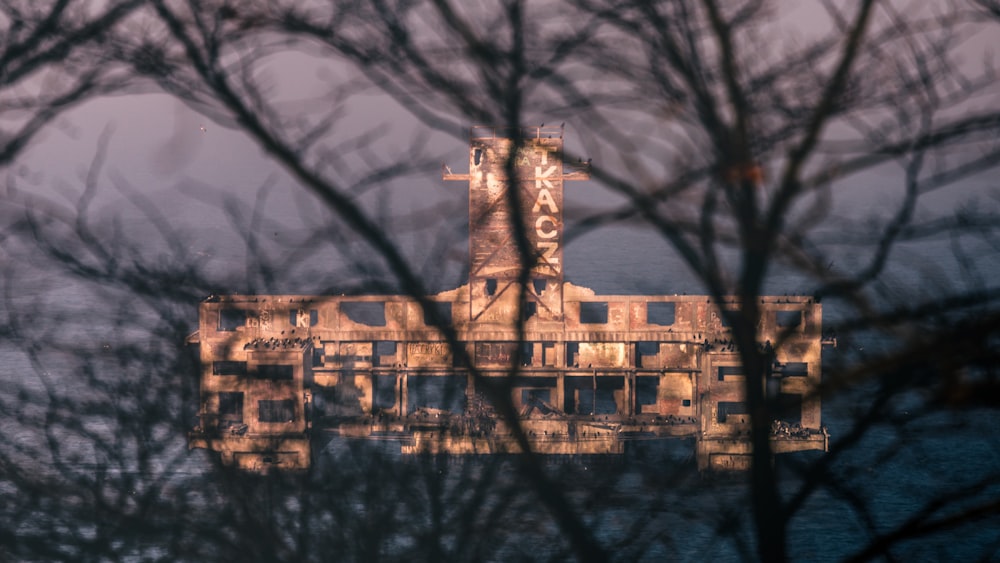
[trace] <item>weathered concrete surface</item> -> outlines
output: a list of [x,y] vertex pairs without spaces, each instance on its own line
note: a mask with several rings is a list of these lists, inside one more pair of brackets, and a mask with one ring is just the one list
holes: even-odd
[[[200,427],[191,434],[190,445],[220,451],[225,462],[258,472],[269,467],[304,468],[310,463],[310,441],[324,434],[400,441],[404,453],[437,452],[456,454],[509,453],[520,451],[506,423],[497,417],[476,388],[488,383],[507,385],[532,449],[547,454],[621,454],[625,441],[694,437],[701,469],[742,469],[749,461],[749,420],[741,364],[720,311],[740,305],[733,297],[717,303],[704,296],[605,296],[564,281],[562,271],[562,181],[588,178],[586,162],[567,167],[562,161],[562,129],[528,129],[519,143],[489,128],[475,130],[470,146],[469,175],[446,174],[446,179],[468,180],[470,193],[470,283],[434,296],[482,378],[456,362],[456,356],[413,299],[400,296],[235,295],[211,297],[201,304],[198,340],[202,362]],[[775,453],[827,448],[819,401],[812,395],[820,379],[822,308],[810,297],[765,297],[760,301],[759,346],[774,349],[768,389],[784,407],[773,427],[772,448]],[[524,227],[535,254],[526,284],[523,342],[517,330],[521,288],[515,279],[522,265],[511,238],[512,189],[517,189]]]

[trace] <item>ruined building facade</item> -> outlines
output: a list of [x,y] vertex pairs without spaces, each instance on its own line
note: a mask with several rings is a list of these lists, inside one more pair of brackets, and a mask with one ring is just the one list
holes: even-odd
[[[445,174],[443,179],[469,181],[470,269],[468,285],[429,297],[439,315],[453,326],[465,354],[456,355],[416,301],[404,296],[230,295],[211,297],[201,304],[197,341],[202,362],[200,425],[190,436],[189,445],[219,451],[225,463],[252,470],[307,468],[314,448],[334,436],[398,440],[404,453],[490,454],[520,451],[507,422],[483,399],[482,386],[491,385],[509,392],[532,450],[546,454],[621,454],[629,440],[693,439],[700,469],[740,469],[749,462],[749,419],[740,360],[719,310],[739,305],[734,299],[718,303],[704,296],[599,295],[563,280],[563,182],[589,178],[589,164],[562,161],[562,128],[523,128],[521,146],[515,150],[511,136],[492,128],[472,129],[468,174]],[[812,298],[781,296],[761,299],[760,345],[777,343],[768,389],[783,407],[773,426],[772,447],[776,453],[827,448],[819,401],[812,393],[820,379],[822,308]],[[510,189],[518,190],[527,243],[537,257],[524,286],[525,306],[520,307],[519,257],[512,230]],[[523,320],[523,335],[518,334],[518,314]],[[477,379],[462,357],[476,366]]]

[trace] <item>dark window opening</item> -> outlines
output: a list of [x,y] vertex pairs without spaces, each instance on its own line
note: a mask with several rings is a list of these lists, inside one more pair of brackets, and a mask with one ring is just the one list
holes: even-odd
[[660,367],[656,360],[659,354],[660,348],[660,342],[655,342],[643,341],[635,343],[636,358],[635,359],[636,367]]
[[791,328],[799,326],[802,320],[802,311],[776,311],[776,323],[778,327],[787,328]]
[[719,310],[719,318],[721,326],[727,328],[731,327],[730,319],[728,315],[733,315],[737,314],[737,311],[729,310]]
[[682,400],[682,406],[686,407],[690,407],[691,405],[691,400],[689,399],[686,399]]
[[374,356],[373,360],[376,366],[391,366],[396,363],[397,347],[397,341],[376,341],[374,344]]
[[534,291],[536,295],[542,295],[545,291],[547,283],[544,278],[534,278],[532,281]]
[[244,396],[243,392],[221,392],[219,395],[219,408],[218,412],[220,420],[229,422],[242,423],[243,419],[243,408]]
[[624,376],[602,376],[597,378],[597,394],[595,402],[595,414],[618,414],[618,407],[615,392],[624,390]]
[[593,393],[593,378],[584,376],[568,376],[564,378],[564,402],[563,409],[566,414],[592,414],[594,398]]
[[723,382],[727,376],[743,376],[744,374],[742,366],[720,366],[717,368],[718,380]]
[[[592,388],[583,388],[575,391],[574,395],[576,401],[574,409],[571,411],[567,410],[568,414],[570,411],[574,414],[592,415],[595,414],[596,406],[596,394]],[[573,400],[573,398],[569,398],[568,400]]]
[[803,377],[808,376],[808,364],[804,362],[790,362],[783,365],[780,370],[782,375],[786,377]]
[[323,348],[314,348],[312,352],[312,363],[313,367],[323,367],[325,363],[325,356]]
[[[430,304],[437,314],[441,321],[446,325],[451,323],[452,319],[452,302],[434,302]],[[425,325],[432,325],[426,311],[424,311],[423,321]]]
[[534,342],[521,342],[521,366],[531,366],[533,362],[534,354]]
[[537,314],[537,303],[533,302],[526,302],[522,310],[522,322],[526,321],[533,317]]
[[531,405],[534,406],[543,406],[551,403],[551,389],[521,389],[521,404],[525,406]]
[[259,422],[269,422],[273,423],[294,421],[295,415],[295,401],[292,399],[284,400],[262,400],[258,401],[258,418]]
[[229,308],[227,309],[221,309],[220,312],[218,331],[234,331],[241,327],[245,326],[247,315],[245,310]]
[[385,302],[369,302],[349,301],[340,303],[340,310],[346,315],[349,320],[353,322],[370,326],[386,326],[385,306]]
[[579,367],[579,342],[566,342],[566,355],[565,353],[567,367]]
[[474,162],[476,166],[480,165],[483,151],[481,151],[483,150],[478,148],[474,150]]
[[407,412],[412,414],[422,408],[441,410],[459,414],[465,411],[467,379],[466,375],[446,375],[440,376],[418,375],[410,375],[407,379]]
[[294,366],[290,365],[268,364],[260,364],[257,369],[257,376],[262,379],[283,380],[292,380],[294,373]]
[[395,375],[376,375],[373,382],[374,386],[373,395],[373,410],[388,409],[394,408],[396,403],[396,387],[397,379]]
[[777,396],[780,392],[781,384],[780,378],[776,377],[768,377],[765,382],[765,390],[767,398],[772,398]]
[[718,403],[717,418],[717,423],[738,423],[749,422],[749,411],[747,403],[743,402],[720,402]]
[[494,296],[496,293],[498,285],[497,279],[493,278],[490,278],[485,280],[485,291],[487,296]]
[[657,403],[657,399],[659,383],[659,376],[637,376],[635,379],[635,395],[636,405],[652,405]]
[[675,324],[676,303],[671,302],[647,302],[647,323],[665,326]]
[[608,321],[608,302],[580,302],[580,322],[586,324],[606,324]]
[[618,408],[615,393],[623,389],[624,385],[624,377],[618,376],[604,376],[595,378],[586,376],[567,376],[565,379],[564,412],[568,414],[596,415],[603,414],[618,414]]
[[645,355],[655,355],[659,354],[660,344],[659,342],[645,341],[641,341],[636,343],[636,349],[638,354]]
[[246,375],[247,369],[247,363],[239,361],[213,361],[213,375],[235,375],[239,376]]
[[802,398],[801,394],[781,393],[778,396],[778,400],[776,416],[778,419],[790,424],[801,424],[802,404]]

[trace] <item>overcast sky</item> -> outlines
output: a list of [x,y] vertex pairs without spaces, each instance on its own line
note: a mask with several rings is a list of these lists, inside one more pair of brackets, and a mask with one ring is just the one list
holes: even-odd
[[[84,179],[103,131],[110,131],[108,157],[99,180],[99,196],[94,205],[101,217],[119,214],[130,215],[126,192],[133,191],[148,195],[175,224],[191,229],[193,247],[209,249],[220,242],[219,231],[234,230],[232,218],[223,210],[225,196],[232,196],[250,207],[263,186],[268,186],[268,214],[286,227],[271,231],[276,239],[323,215],[313,213],[314,200],[242,133],[197,114],[191,108],[162,93],[99,98],[67,112],[44,131],[6,173],[15,175],[18,188],[71,202],[83,191]],[[424,209],[436,209],[441,203],[458,202],[458,212],[439,217],[442,228],[436,236],[456,237],[454,248],[465,251],[455,227],[467,220],[461,213],[466,186],[440,181],[440,162],[459,172],[466,170],[467,140],[431,131],[386,96],[373,92],[355,97],[335,130],[336,142],[382,125],[386,133],[372,144],[372,151],[387,161],[411,158],[417,138],[427,162],[421,171],[366,192],[362,197],[369,209],[389,218]],[[290,53],[265,65],[269,81],[276,86],[271,95],[287,104],[323,104],[324,89],[356,74],[343,64]],[[891,164],[855,177],[837,186],[836,213],[849,218],[892,208],[899,198],[900,167]],[[617,243],[634,245],[641,239],[610,239],[600,232],[588,236],[569,248],[568,260],[592,260],[620,267],[647,262],[650,255],[661,255],[665,247],[645,253]],[[786,34],[781,40],[791,44],[825,30],[829,24],[814,5],[795,3],[784,13]],[[574,182],[566,185],[567,209],[613,204],[618,199],[593,182]],[[995,186],[986,176],[966,181],[962,188],[928,197],[928,209],[944,209]],[[385,225],[391,230],[399,228],[402,244],[424,245],[425,239],[397,225]],[[585,154],[571,121],[566,125],[568,151]],[[986,41],[980,38],[968,45],[970,55],[981,53]],[[227,241],[228,252],[237,252],[239,236]],[[571,261],[566,267],[571,279],[575,267]]]

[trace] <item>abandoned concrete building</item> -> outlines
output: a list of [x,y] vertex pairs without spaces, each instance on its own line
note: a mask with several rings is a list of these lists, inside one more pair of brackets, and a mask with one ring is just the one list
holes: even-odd
[[[399,441],[402,453],[434,452],[458,455],[518,452],[509,421],[496,414],[481,389],[492,383],[509,392],[531,449],[542,454],[618,454],[631,440],[693,440],[699,469],[744,469],[749,464],[749,418],[740,361],[719,309],[739,306],[734,299],[718,303],[704,296],[599,295],[563,280],[563,183],[589,178],[589,164],[562,162],[563,128],[523,128],[521,146],[512,156],[513,136],[493,127],[471,129],[468,174],[444,173],[444,180],[468,180],[470,269],[467,285],[428,297],[440,317],[451,324],[464,353],[456,355],[441,331],[429,323],[419,302],[406,296],[214,295],[200,305],[199,330],[190,340],[200,346],[200,426],[189,435],[189,447],[219,451],[224,463],[255,471],[308,468],[313,452],[335,436]],[[774,422],[771,442],[774,453],[827,449],[828,436],[821,424],[821,404],[812,393],[821,377],[821,305],[811,298],[780,296],[761,299],[760,342],[778,342],[768,388],[780,398],[783,419]],[[527,238],[538,256],[525,285],[525,305],[520,307],[519,256],[512,235],[508,189],[519,188]]]

